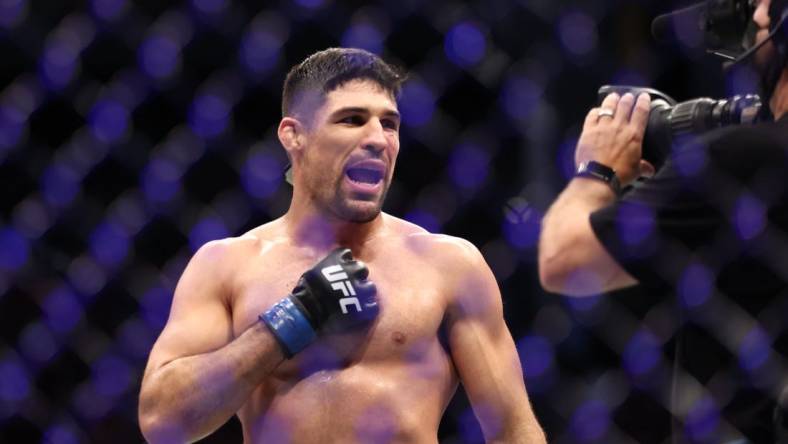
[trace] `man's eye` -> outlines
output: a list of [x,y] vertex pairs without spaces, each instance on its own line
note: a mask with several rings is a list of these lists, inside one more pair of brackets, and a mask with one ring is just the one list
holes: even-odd
[[385,128],[394,130],[398,130],[399,125],[397,121],[391,120],[383,120],[381,125]]
[[362,124],[363,124],[363,119],[359,116],[348,116],[343,118],[338,122],[342,123],[355,125]]

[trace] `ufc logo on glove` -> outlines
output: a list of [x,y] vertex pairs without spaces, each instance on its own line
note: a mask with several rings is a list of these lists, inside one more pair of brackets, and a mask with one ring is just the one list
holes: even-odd
[[351,305],[355,306],[357,312],[361,312],[361,306],[354,289],[351,283],[348,279],[347,273],[343,271],[342,265],[332,265],[321,269],[321,272],[326,279],[331,283],[331,287],[336,291],[341,291],[345,297],[342,298],[338,301],[343,314],[348,314],[347,306]]

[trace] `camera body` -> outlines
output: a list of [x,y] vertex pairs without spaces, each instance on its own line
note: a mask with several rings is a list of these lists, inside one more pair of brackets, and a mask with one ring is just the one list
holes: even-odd
[[659,169],[675,147],[679,147],[683,141],[714,129],[730,125],[751,124],[757,122],[761,114],[761,101],[759,96],[754,94],[740,95],[725,99],[699,98],[679,103],[666,94],[651,88],[621,85],[604,85],[598,91],[598,105],[609,94],[614,92],[620,95],[630,93],[636,96],[642,93],[648,93],[651,98],[651,109],[642,147],[642,158],[646,160]]

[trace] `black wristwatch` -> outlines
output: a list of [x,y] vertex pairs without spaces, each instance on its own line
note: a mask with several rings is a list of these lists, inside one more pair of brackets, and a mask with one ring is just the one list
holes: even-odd
[[621,185],[619,180],[613,169],[605,165],[595,161],[587,161],[589,162],[584,162],[579,165],[575,177],[585,177],[599,180],[608,184],[617,196],[621,196]]

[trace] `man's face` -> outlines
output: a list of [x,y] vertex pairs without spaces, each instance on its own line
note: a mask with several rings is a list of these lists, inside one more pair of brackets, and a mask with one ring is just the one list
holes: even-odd
[[399,148],[399,132],[400,118],[396,103],[389,93],[374,82],[366,80],[352,80],[326,94],[324,103],[316,110],[306,133],[307,141],[300,162],[302,182],[308,197],[322,210],[342,220],[361,223],[372,220],[379,214],[392,177]]

